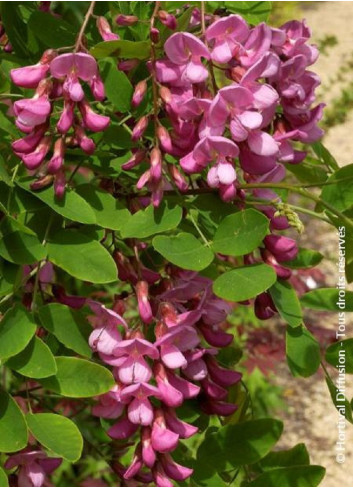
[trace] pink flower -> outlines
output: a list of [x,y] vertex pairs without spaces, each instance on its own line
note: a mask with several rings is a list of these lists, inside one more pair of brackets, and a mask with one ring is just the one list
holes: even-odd
[[176,447],[179,440],[179,436],[175,433],[167,428],[163,412],[161,409],[156,409],[155,414],[154,420],[152,428],[151,439],[153,449],[158,452],[164,453],[173,451]]
[[216,161],[221,157],[227,157],[234,158],[238,156],[239,152],[238,146],[232,141],[226,138],[219,136],[209,136],[200,140],[193,151],[180,160],[180,164],[184,171],[188,173],[193,173],[200,172],[204,169],[206,165],[212,161]]
[[167,476],[174,480],[178,481],[182,481],[186,479],[192,475],[193,469],[188,468],[176,463],[168,453],[166,453],[159,456],[161,462],[165,472]]
[[92,415],[100,417],[110,419],[114,419],[119,417],[122,413],[124,409],[125,405],[121,401],[121,386],[116,385],[107,393],[100,396],[99,399],[99,403],[92,407]]
[[179,419],[175,413],[174,409],[165,407],[163,410],[167,426],[169,429],[179,435],[179,438],[184,439],[190,438],[192,436],[198,431],[198,428]]
[[182,352],[195,348],[200,342],[200,340],[194,327],[180,326],[178,327],[174,327],[168,330],[162,337],[158,339],[154,346],[160,346],[160,351],[161,359],[166,367],[172,369],[176,369],[182,367],[186,367],[187,361]]
[[118,422],[111,426],[107,433],[111,438],[120,440],[125,439],[130,437],[136,432],[139,427],[139,425],[131,422],[128,418],[124,417],[118,421]]
[[26,136],[13,142],[11,146],[15,153],[30,153],[35,150],[40,141],[45,133],[47,129],[47,124],[42,124],[44,125],[36,127],[34,131]]
[[129,386],[122,389],[121,396],[122,402],[129,402],[127,413],[128,413],[128,418],[131,423],[144,426],[147,426],[151,424],[153,420],[154,413],[152,405],[148,399],[149,396],[153,396],[159,398],[160,396],[158,388],[144,382],[142,383],[137,383]]
[[206,35],[206,40],[213,43],[213,47],[211,55],[213,60],[219,63],[228,63],[238,51],[241,50],[241,43],[245,41],[249,34],[249,27],[242,17],[235,15],[230,15],[226,17],[218,19],[207,28]]
[[40,141],[38,145],[35,150],[31,153],[24,154],[20,155],[22,160],[27,168],[31,170],[38,168],[43,161],[50,149],[51,145],[51,136],[44,136]]
[[272,37],[271,28],[264,23],[261,23],[252,29],[249,36],[244,45],[244,50],[240,52],[239,60],[243,66],[248,68],[261,58],[262,55],[270,49]]
[[296,256],[298,252],[298,248],[295,240],[279,235],[272,234],[265,237],[264,243],[267,249],[275,256],[276,260],[280,262],[293,260]]
[[98,114],[93,111],[87,101],[83,99],[79,104],[79,108],[82,116],[83,122],[86,127],[93,132],[97,132],[104,131],[108,126],[110,122],[110,118],[109,117]]
[[76,102],[83,100],[84,96],[84,93],[79,80],[88,81],[92,80],[93,77],[97,75],[97,64],[94,58],[90,55],[83,53],[67,53],[56,57],[50,64],[51,75],[55,78],[61,78],[65,77],[64,86],[64,92],[68,94],[71,99]]
[[148,382],[152,375],[152,370],[144,358],[145,355],[153,359],[158,359],[159,355],[157,348],[143,338],[137,338],[120,341],[117,346],[113,350],[113,355],[120,359],[120,364],[117,370],[117,375],[120,381],[126,384],[135,383]]
[[315,46],[306,44],[307,40],[311,37],[311,32],[306,24],[305,20],[301,21],[293,20],[295,21],[290,21],[281,26],[280,30],[282,30],[286,35],[286,39],[279,49],[288,57],[292,57],[298,54],[303,54],[306,58],[309,65],[315,62],[318,56],[318,50]]
[[169,37],[165,44],[165,51],[169,59],[173,64],[178,66],[182,70],[183,78],[191,83],[199,83],[205,80],[208,76],[208,71],[201,62],[201,58],[209,59],[210,55],[206,46],[198,38],[191,34],[186,32],[182,33],[178,32]]
[[9,457],[4,464],[5,469],[10,470],[17,466],[19,467],[18,478],[18,485],[22,487],[40,487],[47,484],[50,481],[46,481],[46,476],[50,474],[59,467],[63,460],[59,458],[49,458],[44,452],[37,450],[31,451],[23,451]]
[[10,72],[11,79],[14,84],[20,87],[27,88],[36,88],[40,82],[40,81],[44,79],[49,69],[49,64],[52,59],[56,56],[56,52],[53,50],[46,50],[42,56],[41,60],[37,64],[29,66],[12,69]]
[[45,123],[51,111],[51,105],[48,99],[48,94],[43,94],[45,95],[39,96],[35,95],[32,99],[24,99],[16,101],[13,106],[15,115],[17,118],[16,123],[20,129],[26,132],[32,132],[33,127]]

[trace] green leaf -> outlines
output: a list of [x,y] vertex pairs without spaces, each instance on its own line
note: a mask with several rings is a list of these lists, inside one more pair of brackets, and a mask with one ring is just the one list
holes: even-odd
[[170,202],[164,201],[157,209],[150,205],[145,209],[141,210],[130,216],[121,229],[121,235],[123,239],[130,238],[137,238],[141,239],[149,237],[156,234],[165,232],[176,228],[182,219],[182,208],[179,206],[173,206]]
[[336,171],[328,180],[328,184],[323,187],[321,194],[321,198],[326,202],[334,206],[337,210],[342,211],[347,210],[353,206],[353,194],[352,190],[353,182],[353,164],[350,164]]
[[7,185],[11,187],[14,185],[6,169],[6,166],[4,158],[0,155],[0,180],[4,182]]
[[269,220],[261,213],[253,209],[247,209],[225,217],[220,224],[215,234],[212,247],[215,252],[232,256],[240,256],[251,252],[261,244],[264,238],[269,232]]
[[9,487],[9,484],[7,476],[5,472],[1,466],[0,469],[0,487]]
[[0,298],[10,293],[15,289],[22,277],[22,268],[6,261],[0,260]]
[[54,375],[57,371],[55,359],[47,345],[39,338],[35,335],[24,350],[6,362],[7,366],[24,376],[36,379],[48,377]]
[[105,58],[110,56],[115,57],[131,59],[135,58],[141,60],[148,59],[150,55],[150,41],[140,41],[136,42],[127,40],[115,40],[111,41],[100,42],[90,50],[90,54],[97,59]]
[[39,308],[39,314],[40,322],[44,328],[55,336],[62,344],[79,354],[86,357],[91,357],[92,352],[87,341],[92,329],[83,315],[79,312],[65,305],[57,303],[52,303]]
[[33,12],[28,22],[28,27],[34,34],[44,45],[54,49],[74,44],[77,36],[77,32],[74,26],[61,18],[62,17],[55,16],[51,13],[47,13],[38,10]]
[[340,301],[339,298],[339,290],[335,288],[322,288],[320,289],[312,290],[303,295],[300,299],[302,306],[312,309],[319,310],[336,311],[340,311],[353,312],[353,292],[349,291],[345,291],[344,297],[343,294]]
[[112,282],[117,280],[117,271],[115,263],[108,251],[98,242],[92,240],[87,236],[76,231],[67,229],[55,235],[47,244],[49,260],[64,270],[71,275],[81,280],[99,284]]
[[83,441],[81,433],[73,421],[63,416],[57,414],[43,413],[37,414],[27,414],[26,419],[29,430],[39,443],[59,456],[71,462],[76,462],[80,458],[83,447]]
[[213,285],[213,290],[216,295],[224,299],[235,302],[239,302],[253,298],[270,288],[276,281],[277,277],[273,268],[265,264],[255,264],[255,265],[239,267],[220,275],[215,281]]
[[106,368],[87,360],[71,357],[60,356],[62,357],[56,357],[57,368],[57,372],[55,376],[40,380],[41,384],[46,388],[67,397],[78,398],[93,397],[108,392],[114,386],[115,382],[111,372]]
[[247,487],[317,487],[325,475],[325,468],[317,465],[299,465],[301,466],[292,467],[278,468],[267,471],[259,476],[250,483],[244,484]]
[[278,280],[270,289],[270,293],[276,307],[280,315],[290,326],[295,327],[300,326],[303,320],[303,315],[300,303],[296,292],[290,284],[286,281],[282,280]]
[[272,8],[272,3],[269,1],[225,1],[224,4],[227,9],[228,10],[233,13],[237,13],[244,17],[246,21],[252,24],[257,24],[264,21],[265,23],[268,19]]
[[53,186],[35,192],[30,190],[30,184],[33,180],[33,178],[25,178],[16,182],[20,187],[29,192],[53,209],[57,213],[70,220],[85,224],[95,224],[96,222],[95,214],[93,210],[90,206],[84,199],[71,189],[67,189],[63,198],[59,200],[55,197]]
[[315,250],[307,249],[303,248],[299,248],[298,254],[297,254],[296,258],[290,261],[283,262],[283,265],[289,268],[294,269],[300,269],[311,268],[316,266],[320,263],[323,258],[322,254]]
[[229,424],[224,426],[211,434],[206,436],[198,449],[196,462],[194,466],[194,471],[193,478],[200,483],[208,479],[216,472],[222,472],[226,470],[233,470],[237,467],[256,463],[268,453],[279,439],[283,429],[283,423],[278,420],[267,418],[244,422],[233,425]]
[[353,338],[343,340],[339,341],[329,346],[326,351],[325,358],[327,362],[336,368],[344,368],[346,373],[353,374]]
[[337,162],[333,156],[327,149],[320,141],[316,141],[316,142],[311,144],[312,147],[317,157],[325,164],[330,168],[334,170],[338,170],[339,166]]
[[5,27],[6,33],[14,49],[16,55],[22,57],[28,57],[29,53],[27,45],[27,32],[26,25],[22,18],[22,15],[20,14],[19,7],[23,2],[11,2],[7,4],[1,2],[0,9],[1,7],[1,19],[2,23]]
[[[344,381],[344,372],[342,378],[340,375],[336,385],[330,377],[326,374],[325,378],[330,394],[333,403],[335,407],[342,417],[346,419],[352,424],[353,424],[352,406],[345,396],[344,393],[344,383],[342,386],[342,382]],[[338,383],[340,380],[340,384]]]
[[298,328],[287,327],[286,340],[286,349],[288,365],[293,375],[296,376],[308,377],[314,374],[317,370],[320,364],[320,346],[318,342],[308,330],[304,327],[299,326]]
[[105,90],[108,101],[112,103],[115,109],[121,112],[125,112],[131,110],[131,100],[133,92],[133,87],[124,72],[117,70],[116,63],[111,60],[106,60],[100,67],[101,76],[104,81]]
[[154,248],[165,258],[172,263],[184,269],[198,271],[202,270],[208,267],[214,258],[213,252],[199,241],[195,236],[189,233],[180,233],[175,236],[156,236],[152,242]]
[[21,306],[17,305],[8,310],[2,319],[0,325],[0,360],[5,360],[18,354],[26,347],[36,332],[36,325],[33,320],[31,315]]
[[[35,263],[45,258],[47,254],[46,248],[41,243],[36,235],[17,230],[12,220],[6,220],[1,225],[2,238],[0,241],[0,255],[7,260],[13,263],[21,265],[27,265]],[[6,222],[6,232],[4,228]]]
[[4,391],[0,391],[0,452],[4,452],[11,453],[16,452],[22,449],[27,445],[28,437],[27,426],[21,410],[13,398]]
[[284,450],[271,452],[262,459],[259,463],[259,465],[263,470],[267,470],[280,467],[285,467],[303,465],[309,465],[310,461],[309,454],[304,444],[301,443],[288,450]]
[[90,205],[96,216],[96,223],[101,227],[117,231],[121,229],[130,216],[130,214],[126,207],[110,194],[104,190],[94,187],[90,184],[83,184],[76,188],[77,193]]

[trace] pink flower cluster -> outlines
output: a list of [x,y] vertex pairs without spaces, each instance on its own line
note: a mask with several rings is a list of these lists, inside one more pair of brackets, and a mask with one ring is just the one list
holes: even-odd
[[142,324],[155,324],[153,336],[148,328],[148,340],[141,331],[145,328],[130,328],[124,319],[118,314],[93,301],[87,301],[95,315],[89,319],[94,328],[89,341],[91,346],[105,363],[112,366],[116,384],[110,392],[101,396],[98,403],[93,408],[93,414],[108,419],[120,418],[108,431],[109,436],[115,439],[129,439],[137,433],[138,440],[133,459],[128,469],[119,468],[120,475],[129,481],[154,482],[159,486],[172,486],[170,479],[182,481],[191,475],[192,470],[175,462],[169,454],[177,447],[179,439],[189,438],[197,432],[197,428],[179,419],[176,410],[188,399],[197,398],[204,413],[225,416],[233,414],[237,407],[227,401],[229,387],[240,381],[241,374],[222,367],[217,362],[217,348],[229,345],[234,338],[221,327],[230,311],[230,305],[212,294],[211,281],[194,273],[172,269],[170,280],[155,285],[157,277],[149,275],[150,283],[146,280],[136,282],[134,278],[138,308]]
[[[316,125],[322,116],[323,104],[312,107],[315,97],[314,92],[321,80],[307,68],[317,60],[318,50],[308,43],[310,32],[305,22],[293,21],[287,23],[277,30],[263,23],[251,28],[240,15],[232,15],[222,18],[213,17],[202,40],[189,32],[178,32],[169,37],[164,46],[166,57],[158,60],[150,69],[161,86],[160,95],[172,129],[164,133],[165,143],[160,145],[163,152],[168,153],[180,160],[180,165],[186,174],[198,174],[207,169],[207,183],[209,187],[218,189],[223,200],[231,201],[243,194],[237,190],[237,171],[242,170],[242,177],[248,182],[268,182],[282,180],[285,174],[283,163],[298,164],[305,158],[306,153],[295,148],[294,143],[311,143],[322,137],[322,130]],[[139,140],[147,126],[147,120],[144,116],[138,123],[134,131],[133,141]],[[148,175],[144,175],[138,184],[138,188],[154,180]],[[218,74],[229,82],[223,88],[217,89]],[[256,191],[257,196],[266,199],[273,196],[273,192]],[[186,190],[188,185],[179,171],[180,191]],[[273,218],[273,209],[266,207],[262,209]],[[283,218],[277,220],[279,226],[283,225]],[[212,84],[214,94],[210,92]]]
[[[82,82],[88,83],[95,100],[100,101],[105,99],[104,86],[99,74],[97,64],[94,58],[88,54],[79,52],[58,55],[55,50],[48,50],[43,55],[39,62],[35,65],[15,69],[11,70],[11,79],[17,86],[25,88],[34,88],[35,92],[32,98],[19,100],[14,103],[13,110],[16,117],[16,126],[27,135],[13,142],[12,147],[15,153],[23,162],[29,170],[38,172],[40,178],[32,184],[33,189],[39,189],[48,184],[54,179],[55,194],[59,197],[63,196],[65,189],[65,182],[64,162],[66,146],[79,146],[86,154],[91,155],[95,150],[95,142],[86,134],[86,130],[94,132],[104,131],[109,124],[110,118],[93,111],[83,89]],[[52,120],[55,116],[54,109],[56,101],[63,101],[61,112],[56,124],[56,132],[51,127]],[[51,159],[45,161],[53,146]]]

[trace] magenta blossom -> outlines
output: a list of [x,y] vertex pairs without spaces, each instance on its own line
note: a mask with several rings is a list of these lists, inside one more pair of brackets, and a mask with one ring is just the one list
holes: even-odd
[[97,64],[95,60],[91,55],[83,53],[67,53],[56,57],[50,64],[50,70],[52,77],[60,79],[65,78],[63,90],[73,101],[77,102],[83,100],[84,96],[84,93],[79,80],[80,79],[87,82],[97,75]]
[[[200,83],[208,77],[208,71],[202,63],[201,58],[209,59],[210,55],[206,46],[195,36],[189,33],[183,32],[184,33],[178,32],[169,37],[165,44],[165,51],[169,60],[175,65],[175,69],[181,74],[183,80],[193,83]],[[163,62],[159,62],[159,69],[161,69]]]
[[174,369],[181,367],[186,367],[187,361],[182,352],[195,348],[200,342],[199,338],[196,331],[193,327],[180,326],[171,328],[161,337],[158,340],[155,345],[160,347],[160,351],[161,359],[165,366],[169,368]]
[[206,165],[212,161],[217,161],[220,157],[228,158],[226,157],[234,158],[238,156],[239,150],[236,144],[229,139],[219,136],[210,136],[201,139],[192,152],[187,155],[180,160],[180,164],[184,171],[191,173],[201,172],[206,166]]
[[119,359],[119,365],[116,371],[116,375],[123,384],[148,382],[152,376],[152,372],[151,368],[143,357],[147,356],[153,359],[158,359],[159,355],[157,348],[151,343],[144,339],[136,337],[136,338],[120,341],[113,351],[113,355]]
[[146,383],[137,383],[122,389],[121,396],[122,402],[129,402],[127,413],[128,413],[128,418],[131,423],[144,426],[147,426],[151,424],[153,420],[153,409],[152,405],[148,399],[148,397],[153,396],[159,398],[160,396],[158,388]]
[[63,459],[57,458],[50,458],[43,452],[39,450],[34,450],[30,451],[26,450],[10,456],[6,461],[4,466],[6,470],[10,470],[17,466],[19,467],[18,476],[18,486],[23,487],[40,487],[44,485],[50,485],[49,481],[45,479],[47,475],[49,475],[61,465]]
[[245,41],[249,34],[249,27],[242,17],[235,15],[229,15],[229,16],[218,19],[207,28],[206,35],[207,41],[211,42],[213,46],[211,55],[213,60],[219,63],[228,63],[241,49],[241,43]]

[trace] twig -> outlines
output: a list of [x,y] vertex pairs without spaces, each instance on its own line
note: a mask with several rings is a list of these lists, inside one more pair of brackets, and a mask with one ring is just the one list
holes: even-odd
[[83,23],[79,32],[75,45],[75,52],[79,51],[81,49],[80,48],[84,47],[83,42],[83,38],[85,31],[86,28],[90,18],[92,16],[96,1],[92,1],[88,9],[84,18]]

